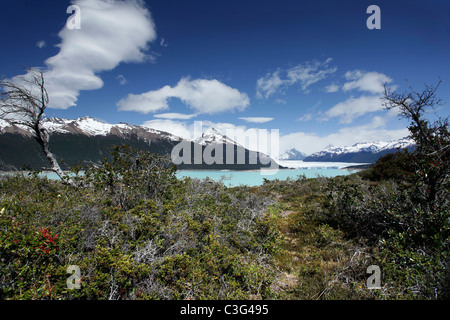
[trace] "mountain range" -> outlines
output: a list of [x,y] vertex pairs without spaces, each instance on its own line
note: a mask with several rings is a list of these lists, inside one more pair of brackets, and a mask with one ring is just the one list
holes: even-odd
[[[201,137],[193,141],[186,141],[179,137],[166,132],[142,126],[131,125],[126,123],[112,124],[105,123],[89,117],[85,117],[72,120],[53,117],[43,119],[42,126],[50,133],[50,148],[57,157],[62,168],[66,169],[77,164],[90,163],[99,163],[104,157],[109,158],[109,150],[111,146],[127,144],[133,147],[163,155],[170,155],[175,146],[182,142],[187,142],[186,148],[182,150],[191,153],[190,159],[184,163],[178,164],[179,169],[246,170],[251,170],[269,167],[268,156],[261,153],[243,148],[245,161],[238,162],[237,150],[242,147],[215,129],[211,129],[203,133]],[[2,119],[0,123],[0,170],[19,169],[25,166],[37,169],[48,167],[45,157],[39,146],[34,140],[32,133],[27,127],[13,124],[7,120]],[[201,149],[203,155],[206,148],[214,158],[217,148],[223,147],[223,155],[226,155],[226,147],[230,144],[235,152],[232,164],[226,163],[225,158],[217,163],[208,164],[203,161],[198,164],[194,162],[195,150]],[[256,164],[249,159],[257,159]],[[211,151],[210,145],[216,146]]]
[[[170,155],[175,146],[182,142],[187,142],[187,151],[191,154],[189,163],[177,164],[179,169],[242,170],[253,170],[270,166],[271,161],[276,162],[265,154],[246,149],[214,128],[208,130],[195,140],[189,141],[169,133],[151,128],[123,123],[115,124],[105,123],[90,117],[85,117],[72,120],[53,117],[44,119],[42,124],[50,134],[50,148],[57,157],[63,169],[67,169],[73,165],[87,163],[99,163],[104,157],[108,158],[110,146],[127,144],[133,147],[163,155]],[[280,155],[280,160],[302,160],[306,162],[335,162],[374,163],[379,158],[386,154],[395,152],[400,148],[414,149],[414,142],[406,137],[397,141],[360,143],[349,146],[338,147],[330,146],[319,152],[314,153],[308,156],[294,148],[287,151]],[[39,146],[34,140],[32,133],[27,127],[13,124],[7,120],[0,119],[0,170],[19,169],[25,166],[35,169],[48,167],[47,161]],[[220,163],[207,164],[203,161],[197,165],[194,158],[195,150],[199,148],[203,153],[206,148],[213,158],[220,145],[222,149],[218,156],[224,157]],[[231,144],[234,153],[233,164],[227,164],[225,157],[228,148]],[[245,162],[238,162],[238,150],[244,150],[245,156]],[[250,159],[257,159],[256,163],[250,161]]]
[[346,146],[340,147],[330,146],[320,152],[314,153],[303,159],[306,162],[343,162],[366,163],[374,163],[381,157],[387,154],[396,152],[400,149],[407,149],[410,151],[414,149],[415,145],[414,141],[408,138],[403,138],[399,140],[384,142],[386,141],[371,142],[357,143],[351,146]]

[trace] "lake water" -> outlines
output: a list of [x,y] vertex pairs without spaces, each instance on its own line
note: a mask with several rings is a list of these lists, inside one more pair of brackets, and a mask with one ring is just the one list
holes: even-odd
[[188,177],[202,179],[208,177],[213,180],[218,181],[222,178],[224,184],[228,186],[237,186],[241,185],[256,186],[263,184],[264,179],[272,180],[275,179],[284,180],[288,178],[296,179],[299,176],[304,175],[308,178],[315,178],[320,176],[327,177],[333,177],[343,175],[347,175],[356,172],[356,170],[343,170],[342,168],[355,165],[361,165],[361,163],[319,162],[287,161],[279,161],[279,164],[294,169],[286,170],[268,170],[262,171],[258,170],[252,171],[219,171],[215,170],[211,171],[201,171],[181,170],[177,172],[177,178]]
[[[333,177],[343,175],[347,175],[356,172],[356,170],[343,170],[342,168],[354,165],[361,165],[361,163],[322,162],[285,161],[279,161],[279,164],[294,169],[286,170],[288,169],[278,170],[232,171],[222,170],[224,171],[213,170],[209,171],[205,170],[179,170],[176,174],[178,178],[188,177],[202,179],[209,178],[215,181],[223,180],[224,185],[231,187],[242,185],[255,186],[262,185],[265,178],[271,180],[275,179],[284,180],[288,178],[296,179],[299,176],[304,175],[308,178],[315,178],[320,176],[327,177]],[[49,172],[45,173],[41,173],[40,176],[50,179],[60,179],[55,173]]]

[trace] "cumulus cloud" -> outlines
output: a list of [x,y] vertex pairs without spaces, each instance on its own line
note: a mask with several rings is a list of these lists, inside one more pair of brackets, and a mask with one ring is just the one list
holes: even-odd
[[155,90],[140,94],[130,94],[125,98],[120,100],[117,104],[120,111],[137,111],[145,114],[159,111],[169,109],[168,100],[171,98],[178,98],[185,104],[198,113],[207,114],[212,114],[229,111],[239,110],[243,110],[249,105],[250,101],[247,95],[216,80],[199,79],[191,80],[188,78],[182,78],[175,87],[165,86],[161,89]]
[[[340,123],[347,124],[351,123],[356,119],[366,114],[380,111],[384,109],[382,102],[382,94],[384,91],[384,84],[388,84],[393,81],[391,78],[384,74],[377,72],[364,72],[360,70],[355,70],[351,71],[347,71],[344,76],[347,81],[341,88],[343,92],[348,92],[354,90],[363,92],[361,96],[357,97],[352,96],[341,102],[335,105],[327,111],[323,113],[320,119],[325,121],[331,118],[339,118]],[[340,88],[336,85],[332,84],[324,89],[328,92],[337,92]]]
[[156,39],[155,27],[149,11],[144,6],[144,2],[139,0],[73,0],[72,4],[79,6],[81,10],[82,29],[69,30],[66,26],[58,33],[61,41],[58,45],[60,51],[54,56],[49,58],[44,62],[47,66],[45,71],[46,87],[50,99],[49,108],[66,109],[76,104],[80,90],[94,90],[103,87],[103,82],[98,73],[113,69],[121,63],[138,62],[144,62],[149,57],[146,53],[148,43]]
[[279,69],[272,73],[268,73],[257,80],[257,98],[268,98],[275,93],[282,92],[288,88],[298,83],[303,92],[308,92],[310,86],[315,83],[326,78],[329,75],[337,71],[337,67],[330,67],[331,60],[333,59],[329,58],[322,62],[318,61],[309,62],[308,61],[285,70]]
[[247,122],[256,123],[264,123],[269,122],[275,119],[271,117],[240,117],[239,119],[243,120]]
[[363,72],[359,70],[355,70],[346,72],[345,78],[350,81],[345,83],[342,88],[343,91],[348,91],[356,89],[356,90],[368,92],[375,94],[380,94],[384,92],[383,84],[387,83],[391,83],[392,79],[384,74],[376,72]]
[[382,104],[381,96],[377,95],[375,96],[362,96],[357,98],[351,97],[344,101],[337,104],[327,111],[325,112],[325,116],[324,120],[331,118],[340,117],[340,123],[348,124],[357,118],[366,114],[383,110],[384,108]]

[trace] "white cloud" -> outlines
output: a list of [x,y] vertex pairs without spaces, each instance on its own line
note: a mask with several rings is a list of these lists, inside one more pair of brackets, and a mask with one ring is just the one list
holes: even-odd
[[357,98],[351,97],[344,101],[337,104],[327,111],[325,112],[325,116],[324,120],[328,120],[330,118],[340,117],[340,123],[348,124],[357,118],[369,113],[380,111],[384,109],[382,103],[381,96],[377,95],[375,96],[362,96]]
[[166,86],[156,91],[151,91],[146,93],[140,94],[130,94],[125,98],[120,100],[117,105],[121,111],[137,111],[143,113],[157,112],[158,111],[169,109],[167,100],[172,94],[172,89],[170,86]]
[[[391,83],[393,80],[386,75],[378,72],[364,72],[360,70],[356,70],[352,71],[347,71],[344,76],[347,81],[342,87],[342,91],[347,92],[353,90],[357,90],[365,93],[359,97],[350,97],[346,100],[335,105],[323,114],[321,120],[328,120],[331,118],[340,117],[340,123],[348,124],[352,122],[356,119],[366,114],[380,111],[384,109],[382,102],[382,94],[384,91],[384,84]],[[333,84],[325,88],[327,92],[335,92],[340,88]]]
[[103,87],[103,81],[97,74],[103,71],[111,70],[123,62],[143,62],[150,57],[146,54],[148,43],[156,39],[155,27],[149,11],[144,7],[144,2],[140,0],[73,0],[72,4],[80,6],[82,23],[81,29],[70,30],[66,26],[58,33],[61,40],[59,53],[45,61],[47,67],[45,71],[46,87],[50,99],[49,108],[66,109],[76,104],[80,90],[94,90]]
[[161,114],[156,114],[153,116],[157,118],[168,119],[173,119],[188,120],[192,118],[197,116],[197,114],[191,114],[173,113],[165,113]]
[[315,112],[316,109],[322,104],[322,100],[319,100],[315,105],[307,109],[306,113],[305,113],[300,117],[296,120],[299,121],[306,122],[311,120],[315,117],[317,118],[320,116],[322,116],[322,111],[318,110],[320,111]]
[[45,47],[46,46],[46,42],[43,40],[41,40],[37,42],[36,45],[37,47],[41,49]]
[[155,112],[169,108],[168,101],[171,98],[178,98],[197,113],[210,114],[244,109],[249,105],[250,101],[247,95],[216,80],[201,79],[191,80],[188,78],[182,78],[175,87],[166,86],[160,89],[140,94],[139,95],[131,94],[125,98],[120,100],[117,105],[121,111],[135,111],[143,113]]
[[143,123],[142,126],[170,133],[176,136],[180,137],[184,139],[191,140],[192,138],[193,126],[185,122],[180,121],[176,121],[169,119],[153,119],[155,120],[150,120]]
[[373,94],[380,94],[384,92],[384,87],[382,86],[386,83],[391,83],[392,79],[384,74],[376,72],[367,72],[365,73],[359,70],[355,70],[346,72],[345,78],[352,81],[347,82],[343,85],[342,90],[346,92],[355,89],[362,91],[369,92]]
[[268,73],[263,77],[259,78],[257,81],[257,97],[260,98],[268,98],[273,94],[278,91],[281,87],[285,85],[285,81],[280,79],[279,75],[279,71],[275,71],[274,73]]
[[301,88],[304,92],[308,92],[310,86],[315,83],[326,78],[329,75],[337,71],[337,67],[330,67],[329,65],[332,60],[333,59],[329,58],[322,62],[317,61],[311,62],[308,61],[285,70],[279,69],[272,73],[268,73],[263,77],[259,78],[257,81],[257,98],[268,98],[272,95],[278,92],[282,92],[289,87],[299,83]]
[[128,83],[128,80],[121,74],[119,75],[115,78],[119,81],[120,85],[124,85]]
[[299,118],[298,117],[298,121],[306,122],[312,120],[312,119],[314,115],[313,113],[307,113],[303,115]]
[[340,88],[339,85],[334,84],[335,83],[330,84],[329,86],[325,87],[325,89],[327,93],[333,93],[338,92]]
[[277,98],[276,100],[275,98],[275,103],[280,104],[286,104],[287,102],[287,101],[283,99]]
[[333,73],[337,71],[336,67],[329,68],[328,65],[331,61],[330,57],[324,62],[318,62],[301,64],[289,69],[287,72],[287,75],[291,85],[300,82],[303,91],[307,90],[309,86],[321,80],[325,79],[328,75]]
[[160,46],[164,47],[168,47],[169,44],[168,43],[163,37],[160,41]]
[[240,117],[239,119],[243,120],[247,122],[256,123],[264,123],[269,122],[275,119],[271,117]]

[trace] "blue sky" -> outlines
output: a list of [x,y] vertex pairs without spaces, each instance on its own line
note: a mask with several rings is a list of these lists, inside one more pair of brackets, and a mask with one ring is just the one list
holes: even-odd
[[[23,66],[45,69],[51,101],[46,115],[74,119],[86,115],[112,123],[123,122],[149,126],[187,137],[192,134],[194,121],[203,121],[204,127],[213,126],[223,131],[227,128],[247,130],[253,128],[278,129],[280,133],[280,151],[294,147],[306,153],[318,151],[328,145],[350,145],[357,142],[397,139],[407,135],[406,123],[393,113],[382,110],[380,98],[383,82],[402,91],[408,88],[405,80],[419,90],[426,84],[444,80],[437,94],[448,103],[436,112],[442,116],[448,116],[450,97],[450,3],[446,1],[352,1],[248,0],[206,1],[158,0],[154,1],[58,0],[2,0],[0,27],[3,32],[0,54],[1,73],[11,78],[24,73]],[[70,16],[65,10],[73,3],[81,8],[81,29],[69,30],[65,24]],[[365,10],[373,4],[381,8],[381,29],[368,30],[366,22],[370,15]]]

